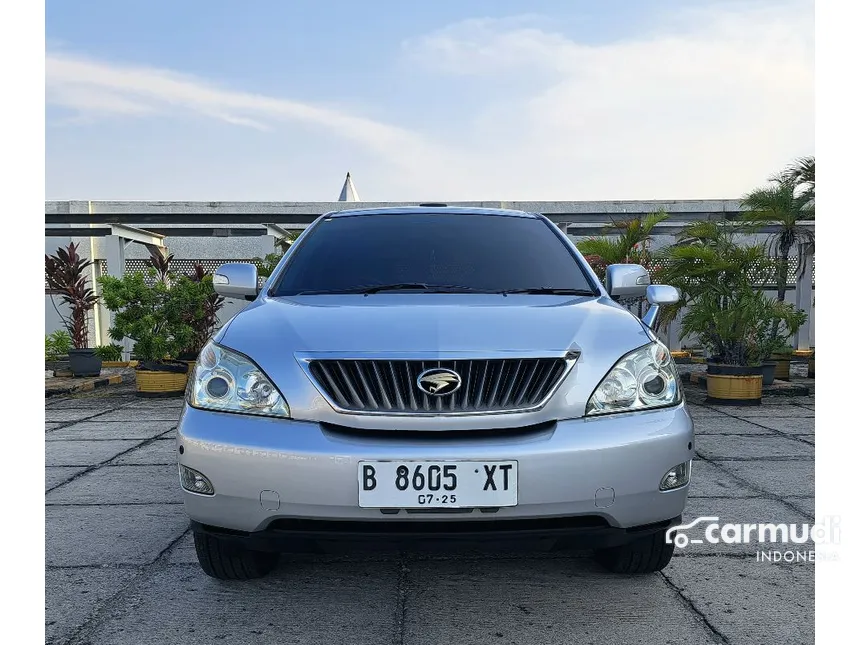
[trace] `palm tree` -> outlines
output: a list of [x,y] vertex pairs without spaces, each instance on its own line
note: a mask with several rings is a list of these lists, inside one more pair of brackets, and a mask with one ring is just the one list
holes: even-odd
[[729,221],[700,220],[688,224],[677,242],[656,252],[657,266],[654,277],[656,282],[674,285],[679,290],[680,298],[677,304],[661,307],[659,323],[664,330],[684,308],[704,297],[715,297],[724,301],[730,299],[732,294],[750,286],[753,280],[762,275],[772,276],[773,261],[768,258],[763,244],[745,245],[738,244],[737,236],[743,232],[745,227]]
[[803,197],[808,201],[814,203],[815,195],[815,160],[814,156],[800,157],[779,174],[771,178],[772,181],[783,181],[795,184],[801,191],[801,197]]
[[650,253],[648,247],[652,239],[652,230],[661,222],[668,218],[668,214],[661,210],[644,216],[631,219],[614,221],[605,228],[607,236],[589,238],[578,243],[577,247],[602,278],[607,265],[618,263],[636,263],[647,265],[650,261]]
[[[794,179],[791,169],[787,169],[784,174],[771,179],[771,186],[757,189],[744,196],[741,201],[744,221],[755,231],[768,224],[777,226],[778,230],[769,236],[767,243],[768,253],[777,260],[777,299],[784,302],[789,272],[789,254],[792,248],[798,247],[800,257],[799,275],[805,271],[807,257],[814,252],[814,232],[803,226],[801,222],[814,220],[814,183],[811,197],[808,190],[798,190],[801,184],[799,179]],[[814,160],[812,168],[814,182]]]

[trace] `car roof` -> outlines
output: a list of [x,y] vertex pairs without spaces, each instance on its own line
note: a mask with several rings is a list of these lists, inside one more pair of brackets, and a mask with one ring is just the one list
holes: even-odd
[[499,216],[510,217],[537,218],[538,215],[518,210],[472,207],[461,207],[431,204],[424,206],[394,206],[388,207],[347,209],[339,211],[332,211],[325,214],[325,218],[333,218],[376,215],[386,215],[437,214],[453,214]]

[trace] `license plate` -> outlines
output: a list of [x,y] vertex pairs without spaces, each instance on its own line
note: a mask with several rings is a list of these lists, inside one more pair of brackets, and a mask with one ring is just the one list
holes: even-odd
[[517,461],[360,461],[358,465],[359,506],[363,508],[463,508],[517,506]]

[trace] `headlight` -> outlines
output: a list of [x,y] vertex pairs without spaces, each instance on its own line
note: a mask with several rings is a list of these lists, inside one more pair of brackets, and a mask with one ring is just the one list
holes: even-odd
[[210,342],[200,352],[189,389],[189,403],[194,407],[212,410],[289,418],[289,408],[285,399],[264,373],[249,359],[243,355]]
[[594,415],[638,410],[671,405],[681,402],[681,391],[676,370],[669,350],[658,341],[633,351],[621,358],[600,383],[586,405],[586,415]]

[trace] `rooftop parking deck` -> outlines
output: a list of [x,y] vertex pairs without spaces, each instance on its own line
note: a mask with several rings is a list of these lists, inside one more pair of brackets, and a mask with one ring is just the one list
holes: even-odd
[[[48,643],[352,643],[656,643],[807,643],[813,641],[814,564],[757,562],[758,544],[693,544],[680,551],[662,573],[636,577],[614,576],[599,569],[586,552],[558,553],[532,545],[387,552],[335,552],[284,556],[277,571],[263,580],[230,584],[209,579],[199,570],[180,497],[176,462],[175,430],[182,401],[137,399],[130,384],[80,394],[46,399],[46,634]],[[701,393],[687,390],[698,435],[686,521],[699,516],[719,516],[721,522],[814,523],[814,399],[810,397],[769,397],[757,408],[704,406]]]

